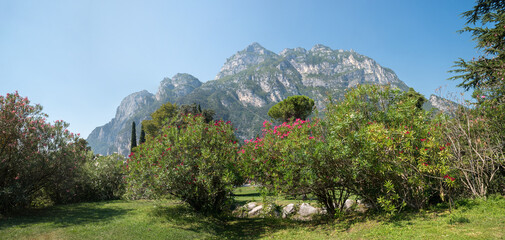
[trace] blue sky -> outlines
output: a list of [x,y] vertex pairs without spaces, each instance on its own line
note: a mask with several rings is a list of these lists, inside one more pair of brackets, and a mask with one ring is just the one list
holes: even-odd
[[456,33],[466,23],[459,15],[475,6],[474,0],[380,0],[327,1],[317,0],[239,0],[137,1],[89,0],[75,1],[0,0],[0,95],[18,90],[20,94],[43,106],[51,121],[64,120],[70,124],[70,130],[86,137],[95,127],[103,125],[113,118],[117,107],[128,94],[146,89],[154,94],[161,80],[179,73],[190,73],[202,81],[213,80],[226,59],[255,41],[276,54],[286,48],[302,47],[308,49],[319,43],[335,49],[353,50],[374,59],[381,65],[392,69],[408,85],[428,96],[442,85],[449,92],[460,92],[456,82],[445,80],[453,75],[447,72],[458,58],[468,59],[478,55],[470,35]]

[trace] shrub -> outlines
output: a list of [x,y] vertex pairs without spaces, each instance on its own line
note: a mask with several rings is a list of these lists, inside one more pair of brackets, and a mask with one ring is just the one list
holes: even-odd
[[175,126],[165,126],[157,137],[149,137],[144,144],[138,146],[128,161],[127,191],[130,198],[153,197],[159,197],[168,194],[172,195],[187,203],[197,211],[207,213],[217,213],[225,210],[231,199],[230,195],[234,183],[238,181],[238,173],[237,152],[238,144],[234,135],[232,125],[228,122],[218,121],[205,124],[204,116],[188,114],[181,119],[184,124]]
[[17,92],[0,97],[0,211],[6,211],[29,206],[37,193],[43,192],[51,196],[52,201],[57,203],[66,201],[74,197],[75,186],[70,184],[68,180],[75,177],[80,167],[85,161],[86,148],[85,141],[67,130],[68,124],[57,120],[54,125],[45,122],[47,115],[42,113],[42,107],[38,105],[32,106],[27,98],[21,98]]
[[116,153],[106,156],[95,156],[90,152],[88,155],[88,160],[83,167],[81,173],[78,183],[83,188],[79,192],[79,201],[93,201],[112,200],[121,198],[125,194],[124,166],[126,159],[125,157]]
[[451,143],[450,148],[452,152],[450,163],[459,173],[459,178],[467,193],[474,197],[485,197],[488,193],[488,189],[492,192],[498,192],[503,191],[504,187],[503,180],[504,175],[503,170],[505,162],[505,141],[503,135],[503,120],[495,119],[501,115],[505,115],[505,105],[496,105],[490,101],[484,99],[487,96],[476,94],[476,102],[460,101],[460,105],[447,110],[452,117],[445,120],[446,141]]
[[327,134],[326,139],[331,152],[329,160],[348,169],[340,177],[347,180],[342,181],[347,189],[354,194],[375,206],[382,206],[389,211],[399,210],[405,205],[415,209],[425,207],[431,197],[438,195],[443,199],[448,195],[448,188],[454,184],[454,178],[447,163],[450,153],[448,149],[448,143],[444,142],[441,116],[433,117],[430,113],[416,107],[417,98],[387,86],[366,85],[358,87],[348,92],[342,102],[336,103],[330,102],[327,107],[326,120]]
[[249,140],[245,140],[245,144],[239,152],[248,176],[253,180],[272,191],[293,195],[309,194],[310,190],[311,177],[310,177],[312,157],[315,146],[320,139],[316,139],[312,131],[316,129],[317,122],[306,121],[297,119],[292,122],[285,122],[278,126],[272,126],[272,123],[265,121],[263,124],[262,137]]

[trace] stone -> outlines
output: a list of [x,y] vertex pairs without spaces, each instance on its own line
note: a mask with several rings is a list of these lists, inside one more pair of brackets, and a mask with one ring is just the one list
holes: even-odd
[[302,203],[300,206],[298,213],[299,216],[304,218],[307,217],[314,215],[319,213],[319,210],[316,208],[307,203]]
[[253,209],[248,212],[248,216],[250,217],[254,217],[260,215],[261,211],[262,211],[263,207],[264,206],[260,205],[253,208]]
[[287,205],[283,208],[282,213],[282,218],[285,218],[295,213],[295,205],[292,203]]
[[349,211],[351,211],[353,206],[356,204],[356,201],[351,199],[347,199],[344,204],[344,210]]
[[249,211],[253,209],[257,206],[257,203],[255,202],[252,202],[248,203],[245,205],[243,206]]

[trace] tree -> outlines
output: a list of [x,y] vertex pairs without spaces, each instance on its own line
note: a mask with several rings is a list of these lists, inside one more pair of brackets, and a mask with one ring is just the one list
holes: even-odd
[[204,122],[209,123],[213,120],[213,116],[215,113],[214,111],[210,109],[206,109],[202,110],[200,105],[195,103],[188,105],[181,105],[178,110],[179,114],[179,121],[181,117],[181,116],[190,114],[195,115],[200,115],[204,117]]
[[269,111],[268,110],[268,115],[272,118],[276,120],[285,122],[292,121],[296,119],[300,119],[304,120],[311,114],[314,109],[314,100],[309,98],[310,97],[297,95],[295,96],[291,96],[271,107]]
[[473,90],[472,96],[476,101],[463,103],[468,108],[458,108],[450,113],[456,117],[447,123],[447,136],[452,143],[451,147],[454,157],[451,159],[456,168],[460,170],[463,185],[468,189],[473,196],[485,197],[488,191],[488,187],[492,185],[492,181],[500,173],[499,168],[504,168],[505,158],[505,125],[503,121],[505,115],[505,0],[478,0],[473,9],[462,14],[467,20],[466,27],[459,32],[470,32],[477,43],[476,48],[480,50],[480,56],[468,61],[461,59],[455,62],[455,69],[451,71],[459,75],[449,78],[453,80],[461,78],[462,82],[458,86],[467,90]]
[[[467,26],[459,32],[470,32],[477,43],[476,48],[480,50],[481,56],[468,61],[461,59],[455,62],[455,69],[450,72],[462,74],[449,78],[453,80],[462,78],[462,82],[457,86],[462,87],[466,90],[475,89],[486,92],[485,97],[497,100],[499,104],[503,104],[504,100],[505,56],[505,1],[501,0],[478,0],[477,4],[473,9],[462,14],[467,20]],[[474,27],[468,25],[475,25],[478,21],[482,25]]]
[[161,107],[151,114],[151,120],[146,120],[142,121],[142,127],[143,125],[145,131],[149,136],[154,137],[158,135],[163,126],[167,124],[171,119],[177,115],[177,111],[178,109],[176,105],[169,102],[166,103],[160,106]]
[[132,153],[134,149],[137,145],[136,134],[136,125],[134,121],[132,123],[131,140],[131,145],[130,150]]
[[140,135],[139,144],[141,144],[145,142],[145,133],[143,125],[141,123],[141,131]]
[[206,109],[202,110],[199,105],[194,104],[177,106],[168,102],[151,114],[151,120],[145,120],[141,122],[146,132],[149,136],[154,137],[158,135],[163,127],[167,125],[175,125],[180,127],[184,124],[183,117],[189,114],[196,115],[202,115],[204,118],[204,120],[207,124],[213,120],[214,111]]
[[416,101],[415,105],[418,109],[422,109],[423,104],[428,100],[421,94],[417,92],[412,88],[409,88],[409,90],[406,94],[406,96],[408,99],[412,99]]

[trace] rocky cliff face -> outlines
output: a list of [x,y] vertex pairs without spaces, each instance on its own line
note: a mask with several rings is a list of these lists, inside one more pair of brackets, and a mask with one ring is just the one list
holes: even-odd
[[243,50],[237,53],[228,59],[221,69],[221,71],[216,75],[215,80],[220,79],[227,76],[233,75],[249,68],[249,67],[257,65],[263,62],[267,59],[271,57],[276,55],[276,54],[264,48],[257,43],[253,43]]
[[163,79],[159,87],[156,96],[145,90],[131,94],[124,98],[117,109],[115,117],[108,123],[103,126],[95,128],[90,134],[87,139],[89,144],[95,153],[105,155],[117,152],[124,155],[128,155],[130,151],[131,127],[132,122],[136,123],[137,136],[140,136],[140,125],[142,121],[150,118],[150,114],[156,110],[160,106],[168,101],[172,101],[189,93],[202,84],[198,79],[188,74],[178,74],[173,77]]
[[164,78],[160,84],[158,91],[156,95],[156,101],[162,102],[173,101],[180,97],[183,97],[202,85],[202,84],[198,79],[193,76],[189,74],[182,73],[178,73],[170,79],[171,78]]
[[286,49],[277,54],[266,49],[257,43],[254,43],[228,58],[214,80],[202,83],[197,79],[188,74],[177,74],[172,79],[168,78],[163,79],[155,96],[146,92],[136,93],[140,97],[128,96],[119,107],[115,118],[109,123],[94,130],[88,137],[88,141],[96,153],[106,154],[118,151],[125,155],[129,153],[129,130],[134,119],[138,124],[141,120],[148,118],[150,113],[167,101],[179,104],[187,104],[198,103],[204,108],[209,108],[216,111],[215,118],[232,121],[238,130],[236,135],[243,139],[255,136],[264,120],[269,120],[267,113],[270,107],[289,96],[296,95],[305,95],[315,99],[317,107],[321,110],[325,104],[325,100],[329,95],[336,99],[342,97],[346,90],[358,84],[390,84],[404,90],[408,90],[407,85],[400,80],[392,70],[382,67],[372,59],[352,51],[335,50],[319,44],[308,50],[302,48]]
[[436,108],[438,110],[448,114],[452,114],[456,110],[459,105],[457,103],[442,97],[438,96],[432,94],[428,100],[428,105],[429,103],[428,109],[432,108]]

